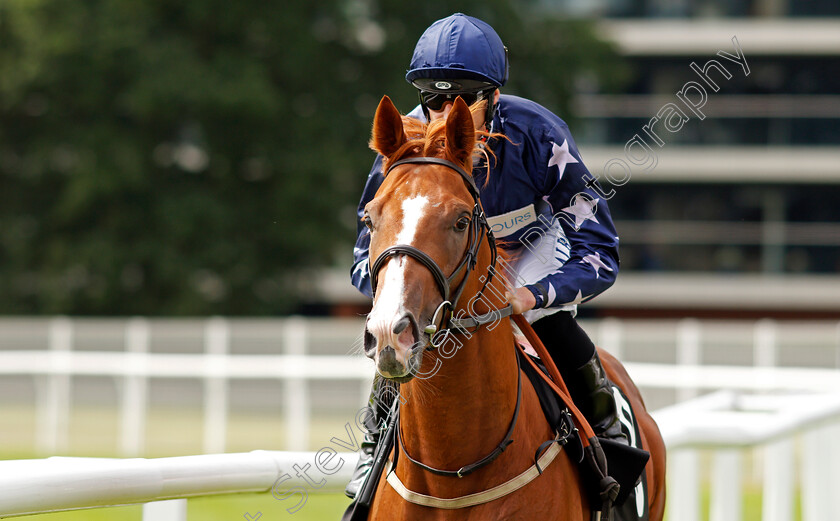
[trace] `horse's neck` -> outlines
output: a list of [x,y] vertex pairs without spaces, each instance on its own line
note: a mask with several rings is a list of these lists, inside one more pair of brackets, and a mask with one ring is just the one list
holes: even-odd
[[416,379],[403,386],[401,393],[405,399],[401,406],[400,421],[405,448],[411,455],[427,464],[451,470],[472,462],[492,451],[502,439],[510,426],[516,404],[518,374],[510,321],[506,318],[495,328],[482,327],[468,339],[460,338],[463,344],[453,356],[447,359],[441,358],[441,366],[437,373],[427,380]]

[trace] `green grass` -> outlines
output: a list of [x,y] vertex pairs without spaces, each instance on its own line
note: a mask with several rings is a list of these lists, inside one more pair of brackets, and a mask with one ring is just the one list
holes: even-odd
[[[225,521],[244,520],[247,512],[253,520],[258,513],[262,513],[260,521],[292,519],[296,521],[309,521],[338,520],[350,501],[342,494],[328,494],[310,495],[304,505],[293,514],[285,510],[293,506],[298,497],[290,498],[285,501],[279,501],[269,494],[242,494],[197,498],[188,500],[187,521]],[[29,516],[20,519],[28,521],[142,521],[142,505],[109,508],[81,510]]]
[[142,517],[142,506],[131,506],[108,508],[79,510],[75,511],[53,513],[49,514],[41,514],[17,518],[26,521],[134,521],[141,521]]
[[[225,521],[244,520],[247,512],[253,520],[258,513],[262,514],[260,521],[278,520],[311,521],[338,520],[350,501],[342,494],[314,494],[309,496],[305,504],[296,513],[289,513],[286,509],[294,506],[297,496],[280,502],[268,493],[230,495],[188,499],[187,521]],[[20,518],[29,521],[141,521],[142,506],[132,506],[42,514]],[[761,492],[753,488],[744,491],[743,502],[743,518],[734,521],[761,521]],[[709,503],[708,490],[704,490],[701,519],[709,519]],[[794,519],[801,519],[797,502]],[[680,521],[676,519],[670,519],[666,517],[666,521]]]
[[[152,458],[202,454],[203,411],[199,409],[155,407],[149,409],[146,420],[144,458]],[[99,457],[118,457],[119,415],[115,409],[104,407],[74,406],[71,411],[68,430],[69,448],[60,452],[62,456]],[[246,452],[258,449],[269,450],[283,450],[286,444],[286,429],[281,415],[252,412],[231,412],[228,417],[225,453]],[[35,454],[36,415],[33,407],[0,404],[0,459],[15,459],[48,457],[53,454]],[[344,423],[354,421],[354,411],[345,415],[313,416],[310,427],[309,450],[317,450],[328,444],[331,436],[344,435]]]
[[[756,486],[746,486],[743,492],[742,499],[742,516],[741,521],[761,521],[762,517],[762,491]],[[793,506],[794,510],[792,520],[795,521],[801,521],[802,517],[801,502],[801,494],[797,492],[794,496],[793,501]],[[703,517],[700,519],[708,519],[709,509],[709,492],[708,487],[704,490],[703,499]]]

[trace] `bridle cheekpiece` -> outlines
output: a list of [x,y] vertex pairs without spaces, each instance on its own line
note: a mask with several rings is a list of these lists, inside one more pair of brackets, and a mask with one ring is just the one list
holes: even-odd
[[[442,158],[426,157],[412,157],[397,161],[390,165],[385,173],[385,176],[398,166],[408,164],[429,164],[445,166],[459,174],[473,197],[474,205],[470,222],[470,232],[469,245],[460,263],[448,277],[443,272],[439,265],[427,254],[416,247],[406,244],[397,244],[382,251],[370,267],[371,287],[374,296],[377,288],[378,272],[387,260],[397,255],[406,255],[420,262],[430,271],[444,300],[436,310],[430,324],[423,331],[430,335],[432,348],[438,347],[443,341],[434,342],[435,333],[441,332],[450,333],[449,329],[464,330],[497,320],[502,316],[510,316],[511,306],[479,316],[453,316],[470,274],[475,267],[482,239],[486,237],[491,250],[492,259],[490,268],[479,295],[483,292],[493,277],[498,254],[494,236],[481,206],[479,191],[472,176],[461,167],[453,162]],[[455,289],[450,289],[453,283],[463,271],[463,276]],[[442,315],[440,326],[437,325],[438,315]]]

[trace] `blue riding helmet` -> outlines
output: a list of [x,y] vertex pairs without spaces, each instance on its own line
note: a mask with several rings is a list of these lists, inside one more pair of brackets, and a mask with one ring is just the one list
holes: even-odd
[[421,36],[415,48],[406,80],[419,89],[434,91],[437,80],[461,80],[482,83],[487,87],[501,87],[506,83],[508,76],[507,51],[500,38],[491,26],[480,20],[461,13],[457,13],[435,22]]

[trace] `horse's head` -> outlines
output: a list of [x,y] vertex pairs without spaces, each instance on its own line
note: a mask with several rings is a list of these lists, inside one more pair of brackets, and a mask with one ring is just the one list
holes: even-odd
[[[453,299],[471,283],[467,280],[471,266],[465,268],[478,252],[484,230],[478,222],[484,222],[477,203],[477,191],[470,175],[476,140],[474,121],[469,108],[461,99],[457,99],[444,124],[434,123],[427,128],[403,119],[386,95],[379,106],[374,119],[371,147],[386,158],[387,175],[376,195],[366,206],[364,220],[370,231],[371,280],[374,293],[373,307],[367,318],[364,345],[366,355],[376,362],[378,372],[385,377],[400,381],[409,381],[417,372],[431,337],[426,326],[439,324],[443,302]],[[432,157],[445,161],[427,162],[424,157]]]

